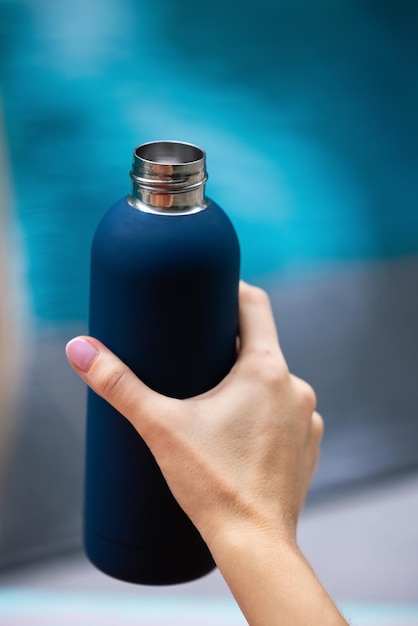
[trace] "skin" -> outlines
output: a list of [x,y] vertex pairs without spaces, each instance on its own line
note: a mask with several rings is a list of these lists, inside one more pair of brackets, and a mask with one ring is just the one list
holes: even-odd
[[90,337],[75,338],[66,346],[69,362],[85,382],[130,421],[150,447],[174,496],[200,532],[250,626],[342,625],[347,624],[321,585],[311,567],[299,550],[296,539],[297,522],[318,461],[324,421],[316,411],[315,393],[308,384],[290,373],[280,348],[269,300],[264,291],[241,282],[240,289],[240,330],[238,358],[231,372],[217,387],[202,395],[186,400],[168,398],[149,389],[114,355],[101,343]]

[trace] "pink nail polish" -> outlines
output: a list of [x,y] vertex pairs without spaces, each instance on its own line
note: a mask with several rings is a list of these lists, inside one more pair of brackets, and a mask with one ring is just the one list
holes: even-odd
[[88,372],[92,364],[99,353],[96,347],[92,343],[85,339],[76,337],[67,344],[66,349],[67,357],[71,363],[84,372]]

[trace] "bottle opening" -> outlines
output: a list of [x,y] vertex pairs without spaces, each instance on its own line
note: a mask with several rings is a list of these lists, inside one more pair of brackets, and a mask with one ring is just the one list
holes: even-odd
[[173,141],[157,141],[144,144],[135,149],[134,154],[138,158],[151,163],[173,165],[178,165],[197,162],[205,158],[205,152],[198,147],[191,144]]
[[140,145],[134,149],[132,169],[130,175],[133,183],[132,192],[127,201],[134,207],[144,211],[175,213],[196,212],[204,209],[209,204],[204,195],[204,189],[207,176],[205,164],[206,156],[203,150],[192,144],[175,141],[156,141]]

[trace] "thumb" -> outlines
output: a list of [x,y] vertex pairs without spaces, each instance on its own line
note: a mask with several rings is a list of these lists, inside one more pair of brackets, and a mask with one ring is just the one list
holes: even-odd
[[66,354],[70,364],[76,372],[86,383],[91,389],[104,399],[131,422],[138,432],[146,439],[147,430],[156,417],[167,413],[167,403],[170,399],[152,390],[139,379],[126,365],[98,340],[91,337],[80,336],[71,340],[66,347]]

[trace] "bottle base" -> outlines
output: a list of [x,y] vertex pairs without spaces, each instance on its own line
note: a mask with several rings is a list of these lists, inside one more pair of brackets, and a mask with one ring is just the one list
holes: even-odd
[[131,583],[156,586],[179,584],[191,582],[204,576],[214,570],[216,566],[208,549],[201,539],[195,544],[186,547],[143,548],[114,541],[104,537],[89,529],[85,529],[84,536],[84,547],[86,555],[93,564],[104,573],[114,578]]

